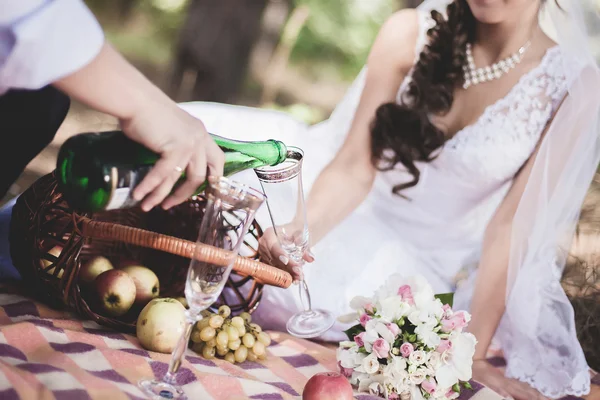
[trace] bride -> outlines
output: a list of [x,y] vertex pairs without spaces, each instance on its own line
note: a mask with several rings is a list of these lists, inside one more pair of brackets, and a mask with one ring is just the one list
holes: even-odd
[[[297,278],[304,272],[314,306],[340,315],[349,312],[349,300],[356,295],[370,295],[391,273],[424,274],[438,293],[456,291],[456,304],[469,309],[473,316],[468,329],[479,339],[473,366],[473,377],[504,396],[522,399],[582,395],[589,391],[590,375],[574,330],[573,311],[559,283],[565,254],[581,204],[598,162],[598,101],[586,93],[598,93],[598,70],[585,45],[588,41],[579,3],[536,0],[429,0],[417,9],[400,10],[383,25],[373,45],[366,66],[329,120],[310,128],[277,112],[206,103],[186,103],[182,107],[205,122],[209,131],[244,140],[275,138],[304,149],[306,156],[303,167],[312,250],[304,256],[309,263],[303,270],[285,257],[271,229],[267,230],[259,245],[263,259],[289,271]],[[255,315],[266,328],[285,330],[285,323],[301,306],[297,291],[267,287]],[[499,339],[507,362],[506,377],[484,360],[494,339]],[[336,341],[346,339],[339,321],[322,339]],[[542,11],[553,21],[558,44],[540,24]],[[256,218],[264,226],[271,224],[264,209]],[[258,185],[253,173],[235,177]]]

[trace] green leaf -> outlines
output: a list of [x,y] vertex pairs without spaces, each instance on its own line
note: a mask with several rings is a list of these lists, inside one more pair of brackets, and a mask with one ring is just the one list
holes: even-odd
[[471,390],[473,390],[472,385],[467,381],[463,381],[465,382],[462,382],[464,388]]
[[445,293],[443,294],[439,294],[435,295],[435,298],[440,299],[443,304],[448,304],[451,308],[453,305],[453,301],[454,293]]
[[456,384],[452,386],[452,390],[457,393],[460,393],[460,387],[458,383],[456,383]]
[[353,341],[355,336],[359,334],[360,333],[365,331],[362,325],[358,324],[354,326],[345,331],[345,334],[348,336],[349,340]]

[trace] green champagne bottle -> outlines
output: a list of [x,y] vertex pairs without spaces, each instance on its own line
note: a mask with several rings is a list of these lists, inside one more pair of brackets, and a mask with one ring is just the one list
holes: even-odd
[[[78,210],[93,212],[133,207],[139,203],[132,196],[132,192],[159,159],[159,155],[127,137],[120,130],[96,133],[82,133],[68,139],[61,147],[58,155],[56,172],[59,188],[70,206]],[[273,166],[284,162],[288,153],[284,143],[274,140],[246,142],[227,139],[211,134],[212,138],[225,153],[224,176],[230,176],[241,171],[269,165]],[[203,192],[206,186],[206,182],[198,188],[197,194]],[[183,173],[181,181],[185,178]]]

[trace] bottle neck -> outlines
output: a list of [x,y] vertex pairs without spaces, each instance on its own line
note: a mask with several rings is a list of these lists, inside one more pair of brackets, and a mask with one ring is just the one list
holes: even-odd
[[211,134],[211,136],[217,145],[226,152],[231,151],[237,152],[257,159],[261,161],[266,165],[274,166],[283,162],[287,156],[287,147],[283,142],[270,139],[265,141],[240,141],[224,138],[217,135]]

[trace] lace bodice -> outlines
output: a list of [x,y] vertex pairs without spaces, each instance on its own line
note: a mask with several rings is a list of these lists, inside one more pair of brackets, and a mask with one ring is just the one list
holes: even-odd
[[[439,167],[443,166],[459,176],[468,175],[469,179],[489,184],[503,182],[512,177],[532,153],[547,123],[556,110],[566,91],[565,75],[563,71],[562,55],[559,46],[548,49],[539,65],[521,77],[517,84],[512,88],[506,96],[487,107],[475,123],[466,127],[460,131],[447,142],[440,156]],[[417,60],[426,43],[427,39],[426,31],[435,23],[428,13],[419,11],[420,29],[415,54]],[[411,79],[409,74],[401,86],[397,97],[399,102]]]
[[[433,162],[418,164],[421,174],[418,185],[402,192],[413,201],[403,205],[397,216],[407,222],[415,221],[418,215],[420,226],[424,218],[433,215],[437,221],[454,221],[455,224],[477,214],[479,221],[468,223],[472,238],[480,237],[484,225],[508,189],[515,175],[533,153],[549,120],[555,112],[566,92],[566,84],[560,47],[556,46],[548,50],[539,64],[523,76],[507,95],[486,108],[477,121],[461,130],[446,142],[439,155]],[[410,179],[399,165],[395,170],[380,174],[376,183],[378,203],[384,198],[398,206],[398,197],[386,195],[393,186]],[[420,30],[415,55],[416,61],[426,42],[426,32],[434,22],[427,13],[421,12]],[[410,72],[398,91],[398,102],[407,89],[411,76]],[[462,239],[467,232],[465,227],[465,232],[457,231]],[[440,197],[444,198],[444,205],[440,206]]]

